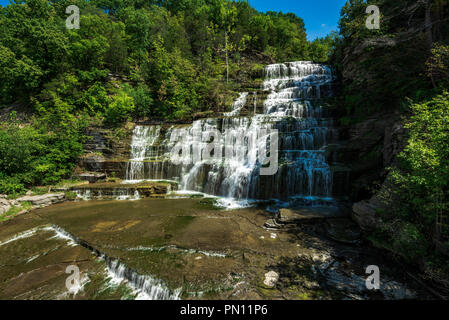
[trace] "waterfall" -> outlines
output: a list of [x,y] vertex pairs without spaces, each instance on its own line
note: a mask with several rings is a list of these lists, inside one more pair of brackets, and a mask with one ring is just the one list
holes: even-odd
[[151,154],[151,149],[157,141],[159,137],[161,128],[160,126],[136,126],[133,132],[132,140],[131,145],[131,157],[130,161],[127,166],[126,173],[126,180],[144,180],[143,166],[144,168],[144,161],[152,157],[152,156],[157,158],[157,154]]
[[[292,62],[290,63],[268,65],[265,69],[265,78],[261,91],[266,92],[267,97],[263,104],[263,114],[257,114],[257,92],[253,92],[254,104],[247,104],[248,92],[242,93],[233,105],[233,111],[224,114],[224,118],[216,118],[197,120],[192,125],[168,127],[162,130],[160,126],[136,127],[132,140],[131,159],[127,167],[126,180],[157,179],[173,180],[178,182],[181,190],[188,192],[195,191],[228,198],[241,199],[303,199],[310,200],[322,198],[326,199],[332,197],[332,172],[326,160],[325,150],[329,139],[333,137],[332,122],[327,110],[321,106],[322,99],[332,96],[332,84],[335,79],[332,69],[328,66],[309,62]],[[278,169],[271,175],[260,175],[264,160],[271,154],[269,147],[278,142]],[[243,109],[253,116],[239,116]],[[275,131],[279,134],[276,142],[270,133]]]

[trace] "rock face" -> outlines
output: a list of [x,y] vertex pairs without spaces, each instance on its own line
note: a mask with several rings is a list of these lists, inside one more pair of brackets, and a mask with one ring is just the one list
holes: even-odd
[[[403,148],[406,141],[406,135],[407,131],[404,127],[399,114],[393,113],[389,114],[378,114],[371,116],[367,119],[351,126],[345,128],[341,128],[341,134],[346,137],[347,141],[339,145],[333,146],[329,151],[334,161],[344,165],[341,169],[335,170],[338,174],[333,176],[337,181],[347,179],[349,180],[349,190],[346,191],[346,195],[349,195],[351,200],[355,202],[368,199],[373,196],[373,189],[377,189],[379,184],[386,178],[387,172],[386,168],[394,164],[396,156]],[[345,176],[345,169],[350,173]],[[341,185],[345,185],[344,180]]]
[[129,157],[129,148],[131,136],[131,130],[125,132],[125,136],[119,138],[114,135],[112,131],[107,129],[98,127],[99,128],[89,128],[86,134],[89,138],[87,142],[84,147],[85,151],[90,153],[101,154],[107,159],[111,159],[118,158],[125,159]]
[[358,201],[368,198],[372,196],[371,192],[374,182],[380,180],[384,174],[384,167],[388,165],[384,161],[383,151],[385,147],[386,133],[390,131],[395,122],[394,115],[388,116],[378,115],[361,122],[349,128],[347,134],[349,139],[345,145],[338,150],[338,156],[344,164],[350,168],[350,190],[349,194],[352,201]]
[[377,210],[379,207],[372,203],[371,204],[371,200],[363,200],[353,205],[353,212],[352,216],[354,221],[364,230],[368,231],[374,229],[376,225],[379,221]]
[[[86,133],[88,140],[84,146],[85,154],[79,160],[78,165],[82,172],[83,171],[95,172],[118,176],[123,176],[125,173],[127,162],[126,158],[129,160],[131,136],[132,130],[125,129],[123,136],[117,137],[112,130],[99,127],[91,127]],[[95,178],[85,179],[89,181]]]
[[386,128],[384,140],[383,157],[383,162],[384,166],[388,166],[394,163],[396,157],[403,149],[405,145],[406,137],[407,132],[402,123],[398,122],[391,126]]
[[350,193],[351,200],[355,202],[352,208],[352,219],[365,231],[373,230],[380,221],[378,214],[378,210],[383,210],[386,206],[380,200],[376,193],[374,195],[372,190],[379,190],[379,183],[382,183],[381,189],[385,187],[386,179],[388,175],[386,168],[394,165],[397,156],[403,149],[406,142],[406,138],[407,132],[397,114],[392,114],[388,115],[377,115],[372,117],[353,126],[348,130],[349,140],[343,147],[336,151],[342,162],[351,169],[350,186]]
[[22,202],[30,202],[33,206],[38,207],[43,207],[51,205],[56,203],[63,202],[65,198],[65,194],[63,193],[56,193],[52,194],[48,194],[36,196],[25,196],[17,199],[17,202],[21,203]]
[[279,274],[274,271],[269,271],[269,272],[265,274],[265,277],[264,284],[269,287],[274,287],[279,279]]
[[90,154],[92,155],[87,155],[80,158],[78,165],[85,170],[93,172],[103,173],[112,176],[112,175],[117,176],[124,176],[126,171],[126,167],[128,162],[127,160],[111,160],[99,155],[94,155]]
[[102,173],[82,173],[77,176],[78,178],[79,179],[83,181],[87,181],[90,183],[95,183],[106,179],[106,174]]

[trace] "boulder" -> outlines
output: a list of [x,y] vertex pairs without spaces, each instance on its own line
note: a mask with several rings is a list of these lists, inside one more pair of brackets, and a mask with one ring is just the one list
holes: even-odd
[[281,227],[279,224],[277,224],[275,219],[270,219],[265,222],[264,226],[269,229],[277,229]]
[[5,213],[11,209],[11,206],[9,201],[5,199],[1,198],[0,199],[0,215]]
[[269,272],[265,274],[264,286],[265,285],[268,287],[274,287],[279,279],[279,274],[274,271],[269,271]]
[[328,218],[335,218],[344,217],[344,212],[337,208],[332,208],[309,208],[287,209],[280,209],[275,218],[277,223],[282,224],[291,224],[309,222],[320,220],[324,220]]
[[52,194],[48,194],[36,196],[25,196],[18,199],[17,200],[19,203],[24,202],[30,202],[33,206],[37,206],[42,207],[47,206],[64,201],[65,197],[65,193],[56,193]]
[[333,219],[327,220],[324,225],[325,231],[327,236],[333,240],[336,241],[349,244],[353,244],[357,243],[360,239],[361,235],[360,228],[352,220],[348,219]]
[[374,196],[371,200],[365,200],[358,202],[354,204],[352,210],[353,210],[352,217],[355,222],[360,226],[360,228],[366,231],[373,230],[376,226],[381,221],[378,215],[378,210],[385,208],[379,201],[378,202]]

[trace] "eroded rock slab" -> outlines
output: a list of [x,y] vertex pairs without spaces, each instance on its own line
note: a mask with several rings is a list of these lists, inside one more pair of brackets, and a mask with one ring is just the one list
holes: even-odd
[[280,209],[275,218],[277,223],[284,224],[290,224],[310,222],[315,222],[320,221],[331,218],[338,218],[345,217],[345,213],[338,208],[327,208],[323,209],[319,208],[299,208],[297,209]]
[[34,196],[25,196],[17,199],[17,202],[29,202],[34,206],[41,206],[43,207],[62,202],[65,200],[65,194],[63,193],[51,193],[53,194],[49,194]]
[[83,181],[87,181],[90,183],[96,183],[96,182],[105,180],[107,176],[103,173],[83,173],[79,175],[78,174],[78,179],[82,180]]
[[128,199],[137,199],[151,197],[165,196],[171,191],[177,189],[177,185],[169,183],[160,182],[145,182],[143,183],[133,184],[111,183],[98,183],[79,186],[72,188],[78,195],[80,197],[86,200],[97,199],[119,199],[123,200]]

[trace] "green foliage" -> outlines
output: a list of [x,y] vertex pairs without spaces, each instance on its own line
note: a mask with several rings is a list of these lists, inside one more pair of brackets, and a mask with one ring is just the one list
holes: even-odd
[[128,86],[126,90],[133,99],[135,106],[134,110],[136,115],[141,118],[148,117],[152,116],[154,113],[151,107],[154,105],[154,101],[152,97],[150,92],[151,92],[149,87],[143,84],[141,84],[135,88],[133,88]]
[[391,170],[388,182],[391,186],[387,191],[391,212],[387,215],[382,215],[384,222],[380,229],[378,237],[385,239],[392,245],[394,250],[412,260],[421,260],[431,254],[435,240],[442,243],[449,243],[449,135],[449,93],[445,92],[424,102],[411,104],[412,115],[406,126],[409,131],[409,137],[405,148],[399,156],[400,163]]
[[309,57],[312,61],[325,63],[329,60],[332,53],[334,49],[335,43],[338,38],[338,33],[333,32],[327,36],[323,38],[318,38],[311,42],[309,49]]
[[17,176],[13,177],[12,177],[1,175],[0,178],[0,193],[5,194],[11,195],[18,194],[26,191],[24,184],[21,181]]
[[[71,128],[66,124],[60,124],[66,120],[61,120],[58,116],[50,118],[49,122],[45,122],[46,115],[37,121],[33,121],[31,124],[23,125],[15,121],[2,124],[0,128],[0,192],[11,193],[18,193],[23,191],[25,187],[42,184],[51,184],[71,175],[77,159],[82,152],[82,137],[78,132],[82,129],[78,128]],[[55,122],[57,118],[61,122]]]
[[409,122],[406,126],[410,131],[410,136],[406,147],[399,157],[401,161],[400,171],[395,170],[393,176],[396,182],[407,187],[409,199],[408,203],[414,208],[414,212],[420,215],[420,219],[426,226],[436,221],[436,213],[442,210],[447,210],[448,198],[444,199],[449,181],[449,94],[445,92],[422,104],[412,104],[411,109],[413,114]]
[[369,239],[378,246],[383,247],[403,257],[408,263],[415,263],[418,261],[422,261],[425,256],[429,254],[429,245],[425,237],[419,230],[416,225],[411,223],[400,220],[387,220],[387,221],[379,225],[378,229],[369,235]]
[[[239,62],[243,56],[251,55],[255,51],[265,54],[275,60],[304,60],[310,57],[322,61],[326,60],[330,49],[330,38],[320,39],[310,45],[307,39],[303,20],[292,13],[258,12],[245,1],[218,0],[172,1],[104,0],[88,1],[83,0],[50,2],[43,0],[28,0],[11,4],[0,10],[0,44],[0,103],[12,103],[19,97],[25,101],[30,100],[47,111],[55,104],[72,114],[82,110],[101,117],[109,109],[107,95],[115,95],[115,88],[107,85],[112,76],[117,79],[116,87],[123,86],[122,80],[131,80],[129,94],[135,101],[134,117],[162,117],[172,119],[183,118],[193,113],[208,111],[212,109],[224,110],[228,101],[223,98],[238,79]],[[80,30],[67,30],[65,26],[65,7],[69,4],[75,4],[81,8]],[[230,71],[229,83],[225,82],[228,66]],[[227,68],[225,61],[227,56],[230,60]],[[108,121],[113,117],[109,110]]]
[[134,103],[133,98],[129,96],[126,92],[122,91],[112,97],[109,105],[105,112],[105,116],[106,124],[111,125],[116,125],[122,122],[133,112],[135,107]]
[[426,64],[427,70],[427,75],[431,78],[435,85],[448,88],[449,82],[449,45],[445,45],[441,43],[436,43],[432,49],[432,53],[429,59]]
[[161,38],[153,42],[153,48],[149,65],[149,71],[146,77],[151,80],[152,91],[156,93],[155,99],[156,103],[155,109],[158,116],[170,118],[182,118],[189,114],[196,108],[199,103],[196,91],[195,74],[196,74],[194,65],[182,56],[180,51],[176,49],[172,52],[167,52],[163,45],[163,42]]

